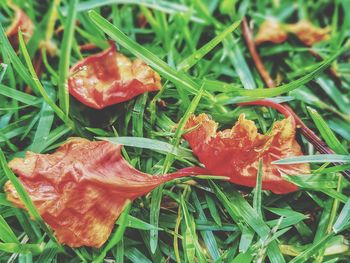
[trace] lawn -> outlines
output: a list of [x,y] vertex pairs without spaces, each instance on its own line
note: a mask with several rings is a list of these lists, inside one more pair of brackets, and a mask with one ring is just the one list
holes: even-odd
[[[349,0],[323,1],[151,0],[52,0],[1,0],[0,8],[0,262],[190,262],[243,262],[350,262],[350,40],[350,4]],[[115,78],[120,78],[113,98],[107,91]],[[123,61],[117,65],[108,56]],[[81,218],[72,225],[74,217]]]

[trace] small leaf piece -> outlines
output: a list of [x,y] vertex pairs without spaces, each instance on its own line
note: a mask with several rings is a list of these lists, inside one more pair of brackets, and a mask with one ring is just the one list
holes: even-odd
[[285,165],[280,165],[272,164],[273,161],[283,158],[302,155],[300,147],[295,139],[295,132],[290,117],[274,123],[271,132],[265,135],[258,133],[257,128],[253,122],[245,119],[244,115],[241,115],[233,128],[217,132],[217,128],[218,124],[213,121],[205,114],[200,114],[198,117],[192,116],[186,125],[185,129],[189,129],[198,126],[198,127],[183,136],[189,143],[194,153],[210,172],[215,175],[226,176],[230,177],[230,181],[237,184],[253,187],[256,185],[256,180],[259,162],[262,158],[262,170],[263,174],[262,183],[262,188],[273,192],[277,194],[284,194],[298,190],[296,186],[280,177],[282,173],[290,175],[299,174],[306,174],[310,172],[309,164]]
[[269,18],[262,23],[256,36],[255,40],[255,44],[259,45],[266,42],[270,42],[276,44],[286,41],[288,37],[288,33],[294,34],[297,38],[307,46],[311,46],[319,42],[330,39],[329,31],[330,33],[330,27],[320,28],[313,25],[310,21],[306,20],[301,20],[296,23],[292,24],[280,24],[277,20],[273,18]]
[[258,33],[255,39],[255,45],[259,45],[265,42],[271,42],[277,44],[281,43],[287,40],[288,36],[287,32],[286,32],[276,19],[271,18],[266,20],[261,24]]
[[330,29],[329,27],[323,28],[319,28],[315,26],[310,22],[306,20],[301,20],[294,24],[292,24],[286,25],[286,30],[291,33],[295,34],[299,40],[308,46],[312,46],[314,44],[322,41],[327,40],[330,38],[329,31],[330,33]]
[[7,29],[6,31],[6,35],[8,38],[12,46],[15,50],[18,50],[19,44],[18,37],[18,33],[19,29],[21,29],[25,42],[27,43],[33,34],[34,30],[34,25],[30,18],[25,14],[25,12],[18,7],[14,5],[11,5],[11,8],[14,10],[15,14],[14,18],[11,24]]
[[[25,158],[15,158],[9,163],[9,167],[18,175],[21,182],[27,191],[38,211],[43,218],[53,229],[59,241],[72,247],[86,246],[101,247],[108,238],[116,221],[128,200],[132,200],[149,192],[157,186],[167,181],[179,177],[202,172],[200,168],[186,168],[175,173],[157,176],[152,176],[141,172],[129,165],[121,155],[121,145],[116,145],[112,143],[103,141],[93,142],[80,138],[72,138],[51,154],[39,154],[27,151]],[[8,200],[20,207],[24,208],[13,185],[8,181],[5,186]]]
[[160,76],[140,59],[131,60],[120,53],[117,52],[115,46],[111,45],[109,49],[94,55],[92,55],[80,61],[70,69],[71,75],[68,81],[69,93],[82,103],[90,107],[97,109],[101,109],[111,105],[126,101],[145,92],[160,90],[161,86],[161,81]]

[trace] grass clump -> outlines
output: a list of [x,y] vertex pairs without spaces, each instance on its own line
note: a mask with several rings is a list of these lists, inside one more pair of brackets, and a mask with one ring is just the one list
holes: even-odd
[[[288,1],[269,2],[188,0],[184,1],[93,1],[43,1],[15,1],[35,23],[35,33],[27,44],[19,33],[20,52],[13,50],[5,35],[5,28],[10,25],[14,13],[6,1],[0,2],[0,51],[2,63],[0,67],[0,227],[0,262],[101,262],[105,259],[117,262],[346,262],[350,259],[349,237],[350,233],[349,183],[343,175],[349,168],[350,120],[349,103],[350,99],[349,54],[347,41],[350,33],[350,11],[345,1],[308,3]],[[300,191],[286,195],[276,195],[261,189],[262,171],[260,167],[256,187],[252,189],[235,185],[209,176],[170,182],[126,206],[111,237],[101,249],[83,248],[75,249],[58,245],[18,180],[7,167],[7,160],[23,155],[26,150],[49,153],[70,136],[105,139],[125,145],[124,156],[135,167],[152,175],[199,164],[182,138],[184,120],[192,113],[209,113],[222,128],[231,127],[241,113],[255,121],[262,132],[267,132],[275,120],[282,118],[276,111],[260,107],[241,107],[236,103],[268,98],[281,103],[287,102],[306,125],[325,141],[334,154],[319,155],[312,144],[299,134],[298,139],[306,156],[278,161],[286,163],[311,162],[312,174],[304,176],[283,176],[300,187]],[[109,39],[115,41],[123,54],[143,59],[163,77],[162,90],[157,93],[145,94],[127,102],[98,111],[87,108],[67,95],[67,81],[70,66],[82,58],[107,47]],[[307,19],[320,26],[330,25],[331,35],[329,40],[319,43],[311,48],[304,46],[294,37],[279,45],[268,44],[259,47],[258,51],[271,77],[279,83],[277,88],[267,89],[255,66],[238,26],[244,17],[249,17],[256,28],[270,15],[284,24]],[[8,202],[2,189],[7,180],[12,180],[31,214],[15,208]],[[42,75],[37,75],[33,64],[42,57]],[[90,52],[81,47],[85,44],[94,44],[97,48]],[[331,66],[337,73],[337,80],[326,69]],[[311,54],[310,50],[318,53],[321,61]],[[147,20],[145,27],[140,25],[143,18]]]

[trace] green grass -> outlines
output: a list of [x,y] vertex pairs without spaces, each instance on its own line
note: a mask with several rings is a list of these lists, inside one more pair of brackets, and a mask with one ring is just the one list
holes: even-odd
[[[20,52],[13,50],[4,33],[14,14],[4,0],[0,4],[0,96],[0,262],[101,262],[105,259],[123,262],[347,262],[350,258],[350,184],[341,172],[350,169],[350,60],[349,56],[350,12],[347,1],[285,1],[185,0],[181,1],[145,0],[84,0],[38,1],[15,1],[29,15],[36,25],[34,37],[26,44],[20,34]],[[297,138],[306,156],[276,161],[281,164],[310,162],[312,171],[309,175],[282,176],[300,187],[300,191],[286,195],[276,195],[262,189],[263,172],[261,168],[254,189],[234,185],[212,176],[179,179],[162,185],[149,194],[127,204],[106,244],[100,250],[86,247],[76,249],[58,245],[49,228],[42,220],[20,182],[7,166],[7,162],[15,157],[22,157],[27,150],[49,154],[71,135],[125,144],[123,154],[130,164],[142,171],[155,175],[198,164],[188,145],[181,137],[186,119],[193,113],[209,113],[219,124],[220,129],[231,127],[241,113],[256,123],[261,131],[267,132],[275,120],[283,118],[276,111],[262,107],[241,107],[236,103],[267,98],[279,103],[288,103],[303,121],[334,150],[334,154],[320,155],[309,142],[298,133]],[[79,45],[91,43],[102,49],[108,46],[107,40],[115,41],[123,54],[143,59],[162,76],[163,90],[140,96],[127,102],[98,111],[86,107],[67,95],[67,81],[70,66],[96,51],[80,51]],[[281,81],[276,89],[267,89],[259,75],[243,39],[239,24],[245,15],[254,23],[255,31],[266,17],[273,16],[285,24],[305,18],[320,26],[329,25],[332,30],[330,40],[313,46],[322,58],[319,62],[293,37],[279,45],[264,45],[258,49],[263,62],[273,78]],[[6,199],[2,187],[8,179],[12,182],[30,213],[13,207]],[[33,67],[34,57],[41,53],[43,58],[43,74],[38,77]],[[53,56],[39,43],[43,41],[50,41],[57,48]],[[338,72],[339,80],[335,82],[325,70],[330,66]],[[144,14],[149,23],[143,28],[139,27],[137,16]],[[53,32],[62,25],[65,32],[57,33]],[[24,92],[29,85],[32,90],[31,94]],[[159,105],[160,99],[166,103],[165,108]]]

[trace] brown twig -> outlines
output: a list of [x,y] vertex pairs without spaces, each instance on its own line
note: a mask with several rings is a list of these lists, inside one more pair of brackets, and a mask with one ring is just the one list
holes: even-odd
[[258,71],[266,85],[270,88],[275,87],[274,81],[273,81],[265,67],[256,49],[254,38],[252,32],[249,28],[246,18],[244,18],[241,25],[242,27],[242,32],[247,46],[252,57],[256,67]]
[[[269,73],[265,67],[256,49],[254,41],[252,32],[250,29],[246,18],[244,18],[241,25],[244,39],[249,50],[255,65],[258,71],[267,87],[272,88],[276,87],[274,82]],[[324,142],[310,129],[307,126],[298,116],[287,104],[283,104],[283,107],[292,114],[296,123],[304,137],[322,154],[331,154],[335,152],[329,148],[325,142]],[[350,178],[350,170],[346,170],[342,172],[349,180]],[[335,165],[339,165],[341,163],[334,163]]]

